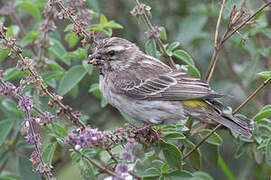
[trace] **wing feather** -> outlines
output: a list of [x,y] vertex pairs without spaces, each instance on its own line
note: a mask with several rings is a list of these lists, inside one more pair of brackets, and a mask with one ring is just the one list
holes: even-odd
[[[135,69],[129,69],[124,72],[116,74],[116,79],[121,79],[121,81],[115,81],[114,84],[119,91],[127,96],[138,99],[159,100],[180,100],[203,99],[211,99],[216,98],[224,96],[212,90],[206,82],[192,76],[186,73],[173,70],[166,65],[159,61],[155,59],[151,59],[154,63],[144,63],[147,61],[142,61],[144,65],[134,65],[133,68]],[[145,58],[151,58],[150,56]]]

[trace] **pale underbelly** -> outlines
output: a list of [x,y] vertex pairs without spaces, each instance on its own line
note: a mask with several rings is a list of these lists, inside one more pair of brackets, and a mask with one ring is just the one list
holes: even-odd
[[172,124],[177,123],[178,120],[186,119],[184,109],[182,103],[178,101],[159,101],[139,100],[130,98],[123,96],[122,95],[121,99],[119,95],[113,99],[111,98],[109,99],[109,103],[115,107],[120,111],[124,113],[130,117],[136,120],[146,122],[144,123],[163,124]]

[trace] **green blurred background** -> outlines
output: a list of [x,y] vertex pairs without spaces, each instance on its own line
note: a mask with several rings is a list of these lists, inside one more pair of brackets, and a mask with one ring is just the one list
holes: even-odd
[[[246,97],[251,92],[258,87],[262,80],[257,75],[257,73],[271,68],[270,50],[271,34],[271,14],[269,9],[264,16],[259,17],[256,23],[242,29],[227,41],[224,48],[221,53],[210,84],[212,88],[219,92],[230,95],[233,97],[221,99],[225,104],[234,108],[238,106]],[[154,25],[166,27],[168,42],[178,41],[182,49],[186,50],[193,58],[197,67],[201,73],[202,79],[204,79],[213,51],[213,43],[215,28],[220,6],[219,0],[146,0],[142,2],[152,7],[152,16],[151,20]],[[250,158],[251,154],[246,153],[236,160],[234,157],[234,153],[238,147],[227,130],[222,130],[217,133],[222,134],[224,142],[219,148],[219,152],[211,145],[203,144],[201,148],[203,157],[202,170],[208,172],[213,178],[222,180],[229,179],[217,164],[216,159],[211,156],[219,153],[223,156],[224,160],[234,175],[236,179],[241,180],[266,179],[266,175],[263,170],[271,171],[265,165],[256,163]],[[92,84],[98,82],[98,72],[94,68],[94,73],[90,76],[86,76],[80,83],[77,95],[73,97],[70,93],[64,96],[64,103],[69,104],[73,109],[78,110],[87,116],[87,122],[93,127],[111,130],[124,125],[127,122],[116,109],[109,105],[102,107],[99,99],[89,92],[89,89]],[[113,30],[113,36],[125,38],[137,44],[144,52],[144,44],[147,40],[145,33],[146,29],[143,22],[129,14],[135,5],[133,0],[86,0],[89,7],[99,14],[104,14],[109,20],[113,20],[122,25],[124,29]],[[241,110],[241,113],[248,117],[252,117],[265,105],[271,103],[271,91],[269,86],[252,101]],[[58,180],[81,179],[80,176],[79,168],[71,164],[69,157],[55,166]],[[220,29],[220,36],[222,36],[227,27],[227,21],[231,10],[234,4],[240,5],[241,0],[228,0],[222,17],[222,21]],[[64,21],[56,20],[57,29],[53,34],[61,39],[64,46],[68,49],[67,43],[64,38],[65,34],[63,31],[67,23]],[[264,1],[248,0],[246,6],[248,12],[253,13]],[[29,21],[29,15],[20,11],[20,13],[24,25],[27,30],[33,25],[33,21]],[[15,62],[3,62],[0,64],[2,68],[14,66]],[[16,165],[14,157],[14,162],[10,161],[7,167],[10,170],[15,170]],[[0,3],[0,8],[7,2],[3,0]],[[2,110],[0,110],[0,117],[4,116]],[[40,1],[36,0],[37,3],[44,3],[47,1]],[[181,62],[175,59],[176,64]]]

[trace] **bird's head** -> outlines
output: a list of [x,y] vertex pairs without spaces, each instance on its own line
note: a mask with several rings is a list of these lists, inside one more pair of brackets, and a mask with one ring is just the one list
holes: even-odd
[[89,63],[94,65],[99,66],[100,70],[104,73],[112,71],[120,71],[130,67],[130,65],[134,62],[140,51],[138,47],[136,45],[125,39],[120,38],[116,37],[111,37],[113,38],[107,38],[102,40],[97,47],[95,51],[92,55],[89,56]]

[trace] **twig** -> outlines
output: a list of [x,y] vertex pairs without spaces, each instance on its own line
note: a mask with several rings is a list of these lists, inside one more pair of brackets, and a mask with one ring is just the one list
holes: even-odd
[[249,17],[243,22],[238,26],[237,27],[237,28],[230,32],[231,33],[226,34],[222,41],[222,43],[223,43],[228,39],[236,32],[245,25],[246,25],[247,21],[248,22],[253,18],[264,9],[270,5],[271,3],[271,1],[268,2],[261,7],[253,14]]
[[111,158],[117,165],[119,163],[115,156],[110,150],[111,149],[106,149],[106,150],[111,157]]
[[218,125],[209,133],[200,141],[197,145],[186,154],[183,156],[183,160],[187,158],[191,154],[204,142],[217,130],[224,125],[220,124]]
[[[258,92],[264,88],[267,84],[271,82],[271,78],[267,79],[251,94],[240,106],[239,106],[234,110],[232,114],[236,114],[239,110],[251,100],[255,97]],[[218,124],[212,131],[205,136],[203,138],[199,143],[184,156],[183,159],[185,159],[191,154],[204,142],[215,132],[221,127],[223,126],[222,124]]]
[[70,145],[72,146],[74,151],[79,154],[88,161],[94,166],[100,170],[102,172],[104,172],[114,177],[116,177],[120,179],[120,180],[124,180],[124,179],[114,172],[101,166],[87,156],[83,154],[79,151],[74,148],[74,146]]
[[138,175],[133,171],[129,171],[129,175],[130,174],[135,177],[135,179],[139,180],[143,180],[141,179],[143,178]]
[[[41,83],[39,83],[40,87],[45,94],[56,103],[60,106],[59,107],[63,110],[65,116],[69,119],[76,125],[84,129],[86,127],[84,123],[80,121],[80,120],[76,115],[76,114],[72,112],[69,108],[62,103],[57,96],[49,92],[49,90]],[[9,41],[11,40],[7,39],[4,33],[0,31],[0,37],[7,42],[7,46],[12,49],[15,53],[16,56],[22,61],[24,65],[27,65],[24,58],[21,54],[21,50],[17,50],[19,49],[15,44],[15,43]],[[41,76],[36,73],[32,68],[32,67],[27,66],[26,70],[30,73],[33,77],[38,82],[42,82]]]
[[[168,60],[171,67],[171,68],[176,70],[177,69],[175,64],[171,56],[169,56],[160,38],[158,37],[154,37],[155,40],[157,45],[158,45],[162,52],[164,57]],[[152,31],[156,31],[155,30],[148,17],[144,10],[142,12],[142,16],[146,24],[148,29]],[[136,4],[139,9],[141,8],[141,5],[139,1],[138,0],[134,0]]]
[[[271,3],[271,1],[270,1],[258,9],[255,13],[250,16],[239,25],[236,28],[230,27],[227,29],[222,39],[214,49],[214,53],[213,54],[209,65],[208,70],[206,74],[206,81],[209,83],[213,73],[216,63],[217,62],[219,53],[223,46],[226,40],[228,39],[236,32],[245,25],[260,12],[265,8],[269,6]],[[241,18],[241,16],[238,17]]]
[[[265,8],[269,6],[271,4],[271,0],[270,2],[268,2],[260,8],[253,14],[244,21],[232,31],[231,31],[228,29],[219,44],[217,48],[214,49],[214,53],[211,60],[207,73],[206,78],[207,82],[209,83],[214,70],[217,59],[219,52],[222,48],[225,41],[229,38],[242,27],[249,21]],[[263,88],[271,81],[271,79],[266,79],[262,84],[262,85],[257,88],[242,104],[233,111],[233,115],[234,114],[237,112],[245,105]],[[223,126],[222,124],[218,124],[215,128],[200,141],[192,150],[185,155],[183,159],[187,158],[191,153],[192,153],[204,142],[218,129]]]
[[245,105],[252,99],[256,96],[258,92],[264,88],[267,84],[271,82],[271,78],[267,79],[252,93],[241,105],[239,105],[233,112],[234,115],[236,113]]
[[223,8],[224,10],[226,0],[223,0],[221,6],[218,19],[217,21],[215,33],[214,43],[214,47],[216,48],[218,44],[218,37],[220,24],[223,11]]

